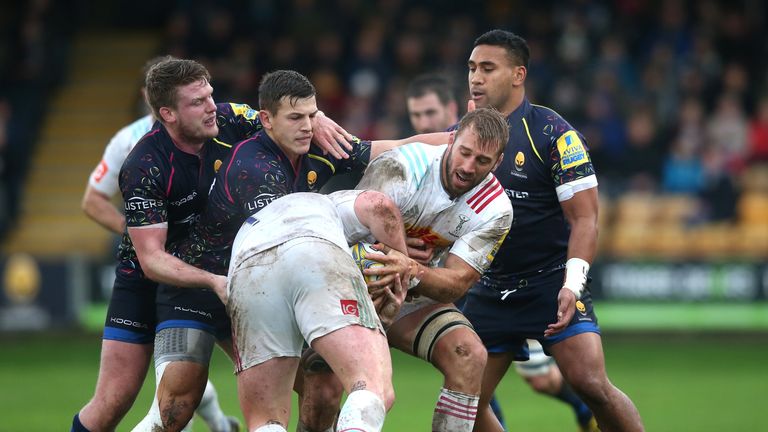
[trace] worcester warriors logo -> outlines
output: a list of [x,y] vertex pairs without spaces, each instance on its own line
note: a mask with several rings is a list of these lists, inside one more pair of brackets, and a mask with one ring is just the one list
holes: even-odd
[[586,308],[584,304],[584,303],[579,300],[577,301],[576,302],[576,307],[579,312],[583,315],[587,314],[586,313]]
[[516,154],[514,162],[515,169],[519,172],[523,171],[523,167],[525,162],[525,158],[524,154],[520,151]]
[[317,180],[317,173],[314,171],[309,171],[307,175],[307,182],[309,187],[313,187]]

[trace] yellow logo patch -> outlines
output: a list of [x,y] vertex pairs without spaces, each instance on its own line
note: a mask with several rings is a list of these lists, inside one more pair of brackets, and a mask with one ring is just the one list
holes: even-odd
[[515,168],[518,172],[523,170],[523,166],[525,162],[525,157],[523,153],[519,151],[516,155],[514,160]]
[[218,172],[222,164],[222,161],[218,159],[214,161],[214,172]]
[[577,300],[576,303],[576,307],[578,311],[582,314],[586,314],[586,308],[584,304],[579,300]]
[[557,141],[557,146],[560,156],[560,165],[563,170],[575,167],[583,164],[589,161],[588,155],[584,146],[575,131],[571,130],[562,135]]
[[307,175],[307,181],[309,186],[312,187],[315,183],[317,180],[317,173],[314,171],[309,171]]

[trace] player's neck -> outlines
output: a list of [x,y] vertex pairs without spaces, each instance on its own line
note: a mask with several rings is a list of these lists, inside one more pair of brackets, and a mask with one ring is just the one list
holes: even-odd
[[201,152],[205,141],[199,141],[190,139],[178,131],[174,128],[166,128],[175,146],[182,151],[186,153],[197,155]]
[[514,89],[513,90],[509,98],[500,111],[506,117],[519,108],[525,98],[525,91],[523,86]]

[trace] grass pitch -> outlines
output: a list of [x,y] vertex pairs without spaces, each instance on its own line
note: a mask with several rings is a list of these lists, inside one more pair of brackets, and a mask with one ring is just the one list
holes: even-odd
[[[768,420],[763,411],[768,390],[768,337],[763,333],[750,333],[735,337],[689,334],[670,334],[640,337],[632,335],[609,333],[604,339],[608,373],[614,383],[635,401],[649,431],[731,431],[768,430]],[[100,340],[98,333],[23,336],[3,336],[0,341],[0,432],[69,430],[71,417],[91,397],[97,374]],[[439,373],[419,360],[394,352],[394,374],[397,402],[387,418],[384,431],[430,431],[432,410],[441,381]],[[509,431],[576,431],[576,426],[570,410],[559,402],[534,393],[511,371],[497,393],[505,413]],[[211,378],[217,387],[221,402],[228,413],[239,414],[234,377],[226,357],[218,349],[212,361]],[[154,384],[150,375],[136,403],[118,430],[129,431],[145,413],[149,405]],[[207,431],[202,421],[197,419],[194,431]],[[295,412],[289,430],[295,430]]]

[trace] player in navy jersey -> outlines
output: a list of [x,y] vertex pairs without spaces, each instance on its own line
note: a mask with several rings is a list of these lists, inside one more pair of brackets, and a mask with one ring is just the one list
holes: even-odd
[[[123,195],[128,230],[121,243],[116,286],[126,285],[124,292],[140,293],[143,289],[154,288],[155,281],[162,281],[166,274],[179,275],[193,281],[190,285],[202,287],[225,286],[226,279],[201,270],[191,273],[176,270],[177,259],[166,252],[170,245],[188,235],[188,229],[197,218],[204,205],[213,176],[233,144],[252,135],[261,128],[257,112],[245,104],[214,104],[208,71],[197,62],[168,57],[150,68],[146,77],[147,99],[158,122],[148,134],[144,136],[127,157],[120,172],[119,183]],[[346,137],[333,122],[323,117],[322,134],[334,141]],[[155,321],[146,323],[145,332],[154,333]],[[174,425],[170,429],[179,430],[188,420]],[[150,308],[154,320],[154,302],[142,306]],[[186,333],[183,337],[195,337]]]
[[508,31],[494,30],[479,36],[468,61],[468,77],[471,100],[477,107],[494,106],[508,117],[510,136],[503,161],[495,173],[513,204],[515,216],[510,232],[490,268],[470,291],[464,310],[489,351],[476,430],[481,431],[503,430],[488,409],[488,401],[513,360],[526,358],[525,342],[527,338],[539,340],[546,351],[554,356],[565,379],[592,410],[600,427],[607,431],[643,431],[642,421],[632,401],[609,381],[606,374],[600,334],[589,291],[586,286],[588,269],[596,251],[598,201],[596,176],[583,138],[572,126],[552,109],[532,104],[526,99],[524,86],[530,50],[524,39]]
[[[409,83],[406,93],[407,108],[412,127],[418,133],[427,133],[447,130],[458,123],[458,102],[453,87],[448,79],[438,74],[426,74],[417,77]],[[573,408],[578,423],[582,426],[586,426],[594,419],[590,410],[564,381],[560,372],[552,358],[544,353],[539,344],[533,340],[527,340],[531,347],[528,360],[514,362],[515,369],[535,391],[557,398]],[[501,409],[495,397],[490,399],[490,406],[503,427],[504,421]],[[460,310],[464,304],[464,297],[455,303]],[[413,248],[408,255],[413,258],[419,257]],[[412,245],[418,247],[418,239],[409,239]]]
[[[217,296],[224,293],[225,284],[209,283],[210,290],[189,290],[181,287],[204,286],[203,279],[196,279],[195,275],[202,274],[217,281],[224,281],[233,239],[246,218],[281,196],[294,192],[317,192],[332,175],[355,168],[362,169],[371,157],[403,142],[399,141],[378,141],[373,143],[351,138],[350,156],[345,159],[324,155],[309,146],[315,131],[313,124],[319,112],[316,105],[314,86],[301,74],[291,71],[277,71],[264,76],[259,89],[260,110],[258,115],[264,130],[250,139],[235,144],[230,155],[217,166],[218,171],[204,211],[189,237],[174,247],[173,265],[165,265],[158,293],[158,321],[156,341],[156,373],[161,379],[157,397],[164,405],[153,407],[141,424],[150,427],[161,422],[167,427],[171,426],[165,413],[174,412],[174,420],[182,424],[190,418],[205,384],[205,376],[215,338],[232,357],[230,322],[223,304]],[[407,264],[402,256],[389,258],[402,264],[392,266],[392,279],[395,273],[406,274]],[[174,342],[180,338],[188,343],[179,345]],[[185,336],[192,333],[195,339]]]
[[[142,386],[151,357],[156,321],[155,303],[156,283],[142,276],[129,244],[122,249],[128,259],[120,262],[110,300],[104,330],[98,380],[94,395],[73,419],[72,431],[88,430],[97,431],[114,429],[130,408]],[[104,152],[104,157],[89,178],[89,183],[83,198],[83,209],[87,215],[103,226],[119,234],[124,232],[126,224],[125,216],[114,207],[110,200],[118,191],[118,173],[129,152],[145,134],[158,125],[153,116],[149,114],[121,129],[110,141]],[[239,426],[236,417],[227,417],[221,410],[216,392],[209,381],[198,411],[213,432],[236,431]],[[164,58],[154,58],[146,64],[144,74],[152,66]],[[142,86],[142,95],[147,90]]]

